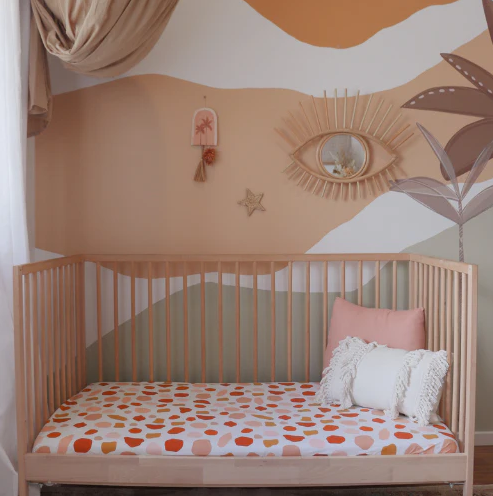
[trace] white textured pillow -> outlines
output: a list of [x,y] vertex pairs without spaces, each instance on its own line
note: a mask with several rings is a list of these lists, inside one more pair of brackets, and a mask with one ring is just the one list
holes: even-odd
[[339,343],[328,366],[324,371],[316,401],[323,404],[340,403],[342,408],[348,408],[353,405],[384,410],[385,414],[394,420],[401,412],[422,426],[437,422],[439,418],[436,413],[448,367],[446,351],[433,352],[425,350],[408,351],[399,349],[392,349],[374,342],[369,344],[357,337],[348,337]]

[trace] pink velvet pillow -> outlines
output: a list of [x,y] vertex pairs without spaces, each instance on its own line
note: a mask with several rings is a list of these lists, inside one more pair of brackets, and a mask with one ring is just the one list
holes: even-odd
[[375,342],[379,344],[386,345],[390,348],[396,348],[411,351],[425,348],[425,317],[423,308],[410,310],[394,311],[386,309],[375,309],[362,307],[351,303],[341,298],[336,298],[331,319],[327,347],[324,354],[323,365],[324,369],[328,366],[334,349],[338,346],[340,341],[349,336],[360,338],[368,342]]

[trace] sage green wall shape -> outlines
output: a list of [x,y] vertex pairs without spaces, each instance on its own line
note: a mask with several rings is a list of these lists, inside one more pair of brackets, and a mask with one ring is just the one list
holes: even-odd
[[[489,210],[467,223],[464,227],[464,240],[465,260],[469,263],[476,263],[479,267],[478,312],[478,349],[477,372],[477,404],[476,413],[477,423],[476,430],[481,431],[493,430],[493,396],[492,392],[493,370],[493,272],[493,257],[491,252],[493,245],[493,211]],[[458,259],[458,227],[454,226],[429,239],[410,247],[404,251],[451,259]]]
[[[206,283],[206,368],[208,381],[215,382],[219,381],[218,361],[218,283]],[[235,382],[236,375],[235,287],[223,285],[224,365],[224,382]],[[259,381],[270,381],[271,331],[271,292],[264,290],[258,290],[258,347]],[[240,288],[241,348],[241,380],[253,381],[253,289]],[[200,285],[188,287],[188,298],[190,370],[190,381],[195,382],[201,381],[201,334],[200,311]],[[181,291],[171,295],[171,379],[177,381],[184,381],[183,295]],[[293,316],[292,351],[293,380],[305,381],[305,293],[293,293]],[[323,294],[312,292],[310,298],[310,381],[320,381],[322,368]],[[276,381],[287,381],[287,292],[279,290],[276,294]],[[165,298],[153,305],[154,325],[154,364],[155,380],[166,381],[166,302]],[[148,309],[136,315],[137,353],[137,380],[148,380],[149,355]],[[119,325],[120,367],[120,381],[132,381],[131,344],[131,320]],[[103,367],[105,380],[114,380],[114,330],[103,336]],[[381,307],[390,308],[392,301],[392,264],[386,264],[381,271]],[[398,263],[398,309],[406,308],[408,299],[407,264]],[[98,350],[97,342],[87,348],[87,378],[90,383],[98,380]],[[375,306],[375,283],[372,279],[363,287],[363,305]],[[357,263],[347,263],[347,280],[356,284]],[[357,291],[345,293],[347,300],[357,303]],[[329,313],[339,293],[329,293]]]

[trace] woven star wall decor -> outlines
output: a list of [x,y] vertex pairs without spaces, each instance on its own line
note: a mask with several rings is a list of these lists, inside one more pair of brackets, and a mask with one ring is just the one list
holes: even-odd
[[261,203],[264,194],[262,193],[256,195],[250,190],[246,188],[246,198],[237,202],[239,203],[237,204],[247,207],[248,216],[251,216],[255,210],[265,211],[266,210]]

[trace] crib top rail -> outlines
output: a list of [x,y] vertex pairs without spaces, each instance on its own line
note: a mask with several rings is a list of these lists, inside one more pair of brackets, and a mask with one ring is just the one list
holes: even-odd
[[366,262],[389,261],[416,262],[431,266],[455,271],[461,273],[469,273],[474,265],[462,262],[409,253],[338,253],[334,254],[227,254],[221,255],[185,254],[172,254],[168,255],[148,254],[125,255],[95,254],[75,255],[31,263],[18,266],[19,272],[25,275],[75,263],[82,262],[106,263],[111,262],[123,263],[127,262],[142,263],[153,262],[157,263],[168,262],[176,263],[185,262],[243,262],[247,263],[260,262],[285,262]]

